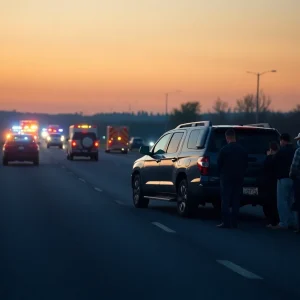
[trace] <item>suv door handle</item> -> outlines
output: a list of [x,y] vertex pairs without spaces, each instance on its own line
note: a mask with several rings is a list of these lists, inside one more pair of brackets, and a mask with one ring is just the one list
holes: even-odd
[[178,159],[179,158],[172,158],[172,162],[176,162]]

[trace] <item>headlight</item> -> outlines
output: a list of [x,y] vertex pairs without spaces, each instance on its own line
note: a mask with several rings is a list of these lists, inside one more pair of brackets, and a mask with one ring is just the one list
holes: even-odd
[[149,142],[149,146],[152,147],[154,146],[154,142]]
[[64,141],[65,139],[65,137],[63,136],[61,136],[61,141]]
[[51,139],[51,137],[49,136],[47,136],[47,141],[50,141]]

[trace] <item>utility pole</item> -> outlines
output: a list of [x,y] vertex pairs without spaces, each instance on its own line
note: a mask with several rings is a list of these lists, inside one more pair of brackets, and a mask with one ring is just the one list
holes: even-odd
[[259,114],[260,110],[259,103],[259,95],[260,83],[260,79],[261,75],[263,75],[267,73],[274,73],[278,71],[274,70],[268,70],[270,71],[265,71],[260,73],[258,72],[253,72],[247,71],[247,73],[256,75],[257,77],[257,83],[256,100],[256,123],[259,123]]

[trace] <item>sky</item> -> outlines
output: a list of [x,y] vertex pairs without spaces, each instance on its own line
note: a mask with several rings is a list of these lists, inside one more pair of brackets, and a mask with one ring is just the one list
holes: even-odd
[[133,111],[144,110],[161,113],[165,111],[165,94],[169,92],[169,111],[187,101],[200,101],[203,111],[210,110],[215,100],[219,97],[233,106],[237,99],[248,93],[256,93],[256,77],[245,71],[259,72],[276,69],[278,73],[269,73],[261,76],[261,87],[273,100],[272,109],[288,111],[300,103],[300,0],[253,0],[249,1],[227,0],[106,0],[50,0],[0,0],[0,110],[11,110],[52,113],[81,111],[86,114],[115,111]]

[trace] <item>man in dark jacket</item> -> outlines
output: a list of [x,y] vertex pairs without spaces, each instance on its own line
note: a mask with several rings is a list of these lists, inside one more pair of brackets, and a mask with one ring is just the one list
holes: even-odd
[[295,232],[299,234],[300,232],[300,132],[295,139],[296,141],[297,139],[297,144],[298,148],[295,152],[292,164],[290,170],[290,177],[293,181],[294,193],[294,201],[293,210],[296,211],[297,217],[297,229]]
[[[218,161],[218,165],[220,176],[221,191],[222,207],[222,223],[217,227],[222,228],[229,228],[231,227],[236,228],[238,224],[238,215],[240,207],[240,202],[243,191],[243,186],[244,178],[248,163],[248,157],[247,153],[243,147],[236,142],[236,137],[234,129],[228,129],[225,134],[226,140],[228,144],[222,148],[219,154]],[[230,205],[232,207],[232,211],[230,214]]]
[[280,136],[280,142],[281,148],[274,157],[273,161],[274,165],[274,169],[276,174],[277,180],[277,205],[280,219],[280,223],[276,226],[272,227],[274,229],[287,229],[295,226],[295,222],[293,213],[291,209],[293,202],[293,180],[289,177],[290,169],[293,160],[295,149],[291,142],[291,138],[290,135],[285,133]]
[[277,226],[279,222],[279,218],[277,206],[277,179],[276,175],[274,171],[273,160],[274,155],[279,151],[279,145],[275,141],[270,143],[269,151],[267,152],[267,156],[264,163],[262,186],[263,197],[264,199],[264,204],[263,209],[268,223],[267,227]]

